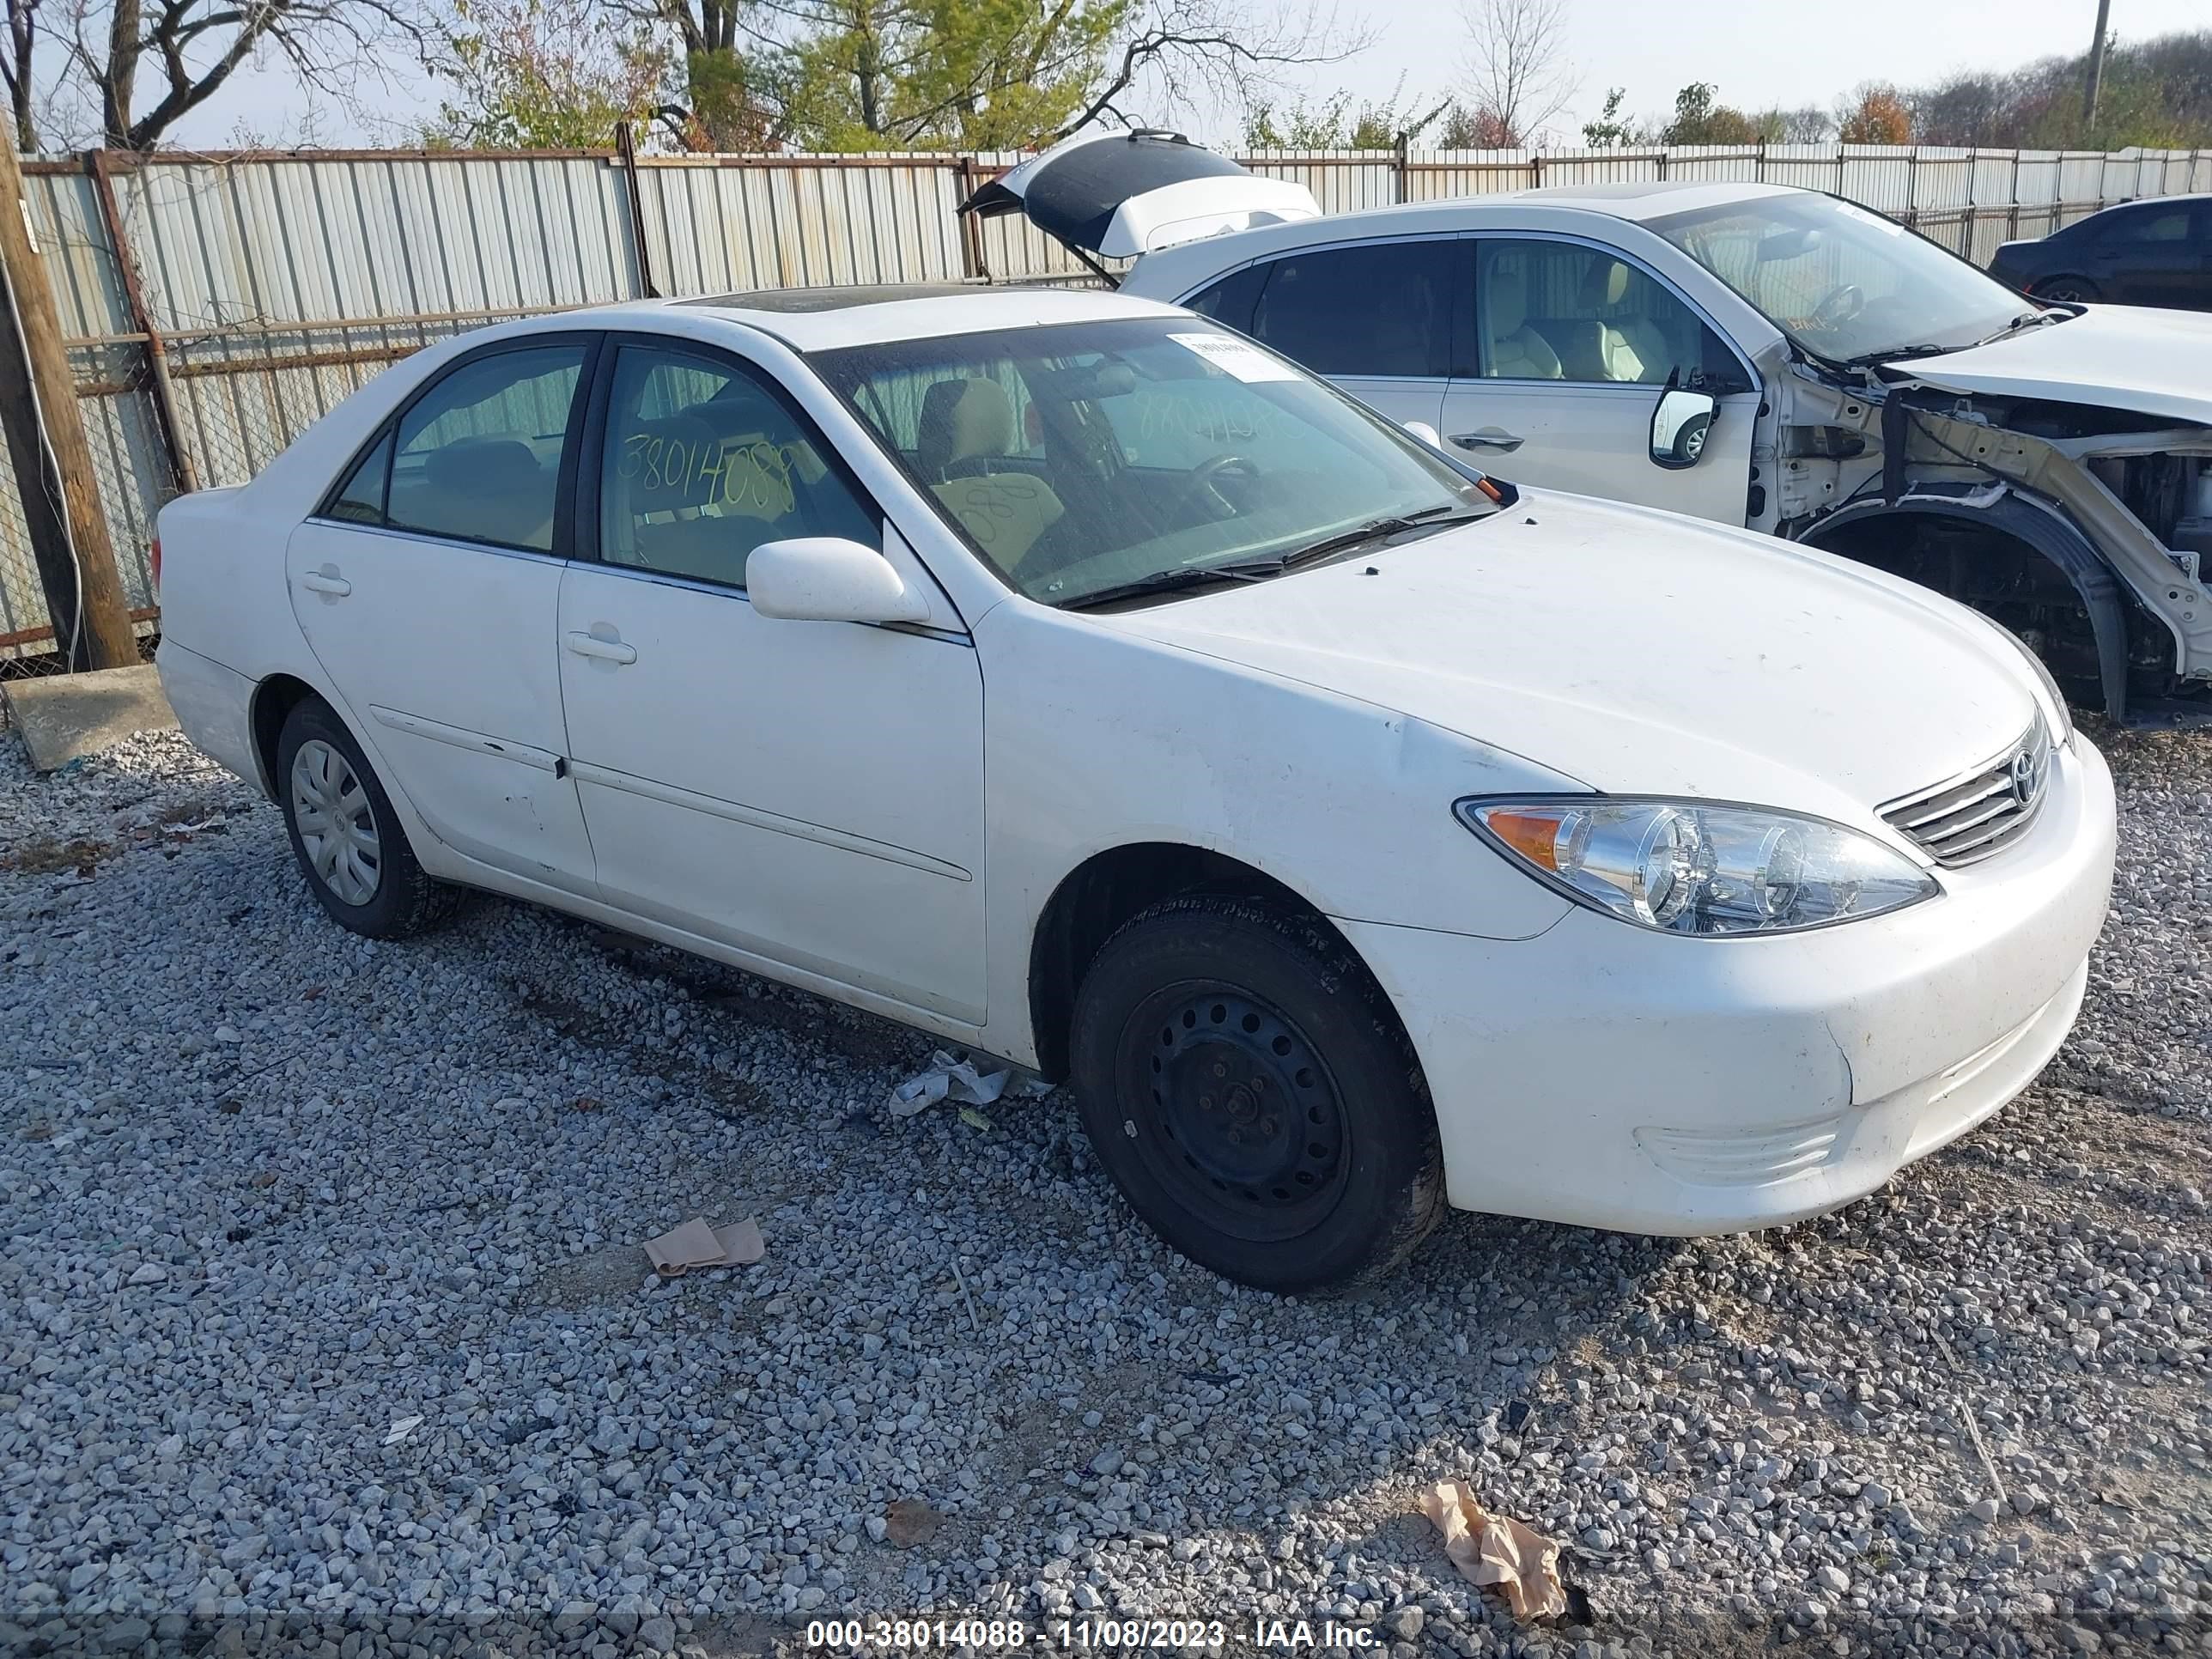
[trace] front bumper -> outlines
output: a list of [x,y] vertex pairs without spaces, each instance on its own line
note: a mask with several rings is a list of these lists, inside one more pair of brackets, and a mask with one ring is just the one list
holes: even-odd
[[1963,1134],[2027,1087],[2071,1030],[2109,898],[2115,848],[2112,782],[2101,755],[2080,737],[2056,762],[2035,828],[2002,854],[1978,865],[1939,872],[1943,896],[1887,916],[1771,939],[1693,939],[1654,933],[1578,907],[1543,935],[1516,943],[1351,921],[1339,923],[1395,1002],[1425,1069],[1437,1114],[1450,1201],[1458,1207],[1624,1231],[1688,1236],[1779,1225],[1833,1209],[1877,1188],[1901,1166]]

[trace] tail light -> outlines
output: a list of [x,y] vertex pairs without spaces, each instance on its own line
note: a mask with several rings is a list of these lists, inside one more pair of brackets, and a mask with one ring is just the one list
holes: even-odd
[[149,560],[151,576],[156,599],[158,599],[161,579],[162,565],[162,555],[161,540],[157,536],[151,540],[149,550]]

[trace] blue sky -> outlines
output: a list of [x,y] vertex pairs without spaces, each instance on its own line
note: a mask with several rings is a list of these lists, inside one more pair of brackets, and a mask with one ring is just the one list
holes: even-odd
[[[1630,112],[1657,114],[1670,109],[1675,88],[1695,79],[1716,82],[1723,100],[1746,106],[1823,105],[1870,78],[1921,83],[1960,69],[2010,68],[2043,56],[2081,50],[2094,23],[2095,0],[1851,0],[1842,5],[1807,4],[1802,0],[1749,0],[1749,3],[1659,5],[1651,0],[1568,0],[1571,56],[1581,91],[1558,125],[1557,143],[1578,142],[1580,124],[1595,113],[1609,85],[1624,86]],[[1467,30],[1450,0],[1338,0],[1341,19],[1376,31],[1376,45],[1358,58],[1305,77],[1316,97],[1340,87],[1376,102],[1389,96],[1402,75],[1409,94],[1446,91],[1468,48]],[[264,137],[291,139],[308,100],[288,75],[276,66],[246,72],[184,125],[183,142],[210,147],[228,143],[241,122]],[[2112,0],[2112,27],[2121,39],[2212,25],[2205,0]],[[392,87],[375,99],[387,125],[434,106],[435,95],[407,65],[394,64]],[[372,142],[391,136],[334,109],[322,110],[319,137],[325,144]]]

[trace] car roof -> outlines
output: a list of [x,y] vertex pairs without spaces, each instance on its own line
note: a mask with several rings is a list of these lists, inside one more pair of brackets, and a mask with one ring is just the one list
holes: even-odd
[[1437,199],[1316,217],[1179,244],[1142,256],[1136,266],[1136,280],[1154,293],[1188,294],[1214,273],[1291,249],[1375,238],[1445,234],[1495,222],[1517,228],[1571,230],[1575,214],[1639,223],[1680,212],[1723,207],[1760,198],[1811,193],[1787,185],[1694,179],[1625,181],[1554,186]]
[[799,352],[1027,326],[1182,314],[1176,307],[1097,289],[921,283],[743,292],[682,300],[672,304],[721,316],[774,336]]
[[2139,197],[2103,207],[2074,222],[2079,224],[2092,219],[2140,208],[2166,207],[2212,202],[2212,193],[2197,192],[2170,195]]

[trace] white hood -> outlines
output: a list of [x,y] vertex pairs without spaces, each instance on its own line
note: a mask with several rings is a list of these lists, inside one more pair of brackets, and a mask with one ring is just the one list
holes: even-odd
[[1863,823],[1880,803],[1942,781],[2002,751],[2038,718],[2031,671],[1996,629],[1924,589],[1806,549],[1641,509],[1530,491],[1516,507],[1462,529],[1291,575],[1096,617],[1112,627],[1370,702],[1506,750],[1607,793],[1687,795],[1784,807]]
[[1990,343],[1936,356],[1903,360],[1887,366],[1891,371],[1943,390],[2116,407],[2180,422],[2212,424],[2212,313],[2100,304],[2068,320],[2021,331]]

